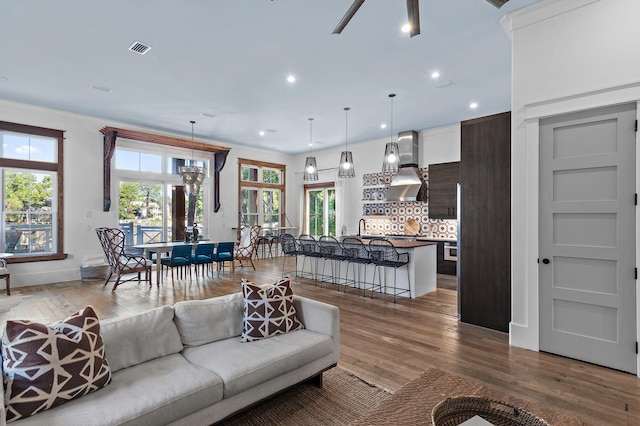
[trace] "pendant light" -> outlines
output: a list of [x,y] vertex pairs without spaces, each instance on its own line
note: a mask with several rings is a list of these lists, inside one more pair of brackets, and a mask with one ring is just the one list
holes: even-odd
[[355,172],[353,160],[351,151],[348,151],[348,144],[347,140],[348,130],[348,112],[350,109],[349,107],[345,107],[345,150],[341,154],[339,169],[338,173],[338,177],[343,178],[351,178],[355,177]]
[[192,129],[192,156],[191,161],[188,166],[186,165],[179,168],[182,178],[185,194],[188,196],[192,194],[197,197],[206,174],[204,168],[196,166],[193,157],[194,135],[194,127],[195,121],[190,121]]
[[385,151],[382,172],[398,172],[399,156],[399,148],[398,143],[393,141],[393,98],[397,95],[393,94],[388,94],[391,101],[391,106],[390,135],[390,142],[386,142]]
[[318,171],[316,163],[316,158],[312,156],[312,124],[313,118],[309,118],[310,134],[309,151],[309,155],[306,159],[303,179],[306,181],[318,181]]

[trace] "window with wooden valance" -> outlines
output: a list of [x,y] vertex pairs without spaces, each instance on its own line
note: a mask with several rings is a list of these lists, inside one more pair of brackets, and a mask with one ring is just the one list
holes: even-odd
[[218,211],[220,207],[220,173],[224,166],[230,148],[221,146],[194,142],[193,141],[153,134],[139,131],[110,127],[104,127],[99,131],[104,135],[103,166],[103,211],[109,211],[111,206],[111,160],[115,151],[116,139],[120,138],[157,144],[206,152],[214,154],[214,177],[213,194],[214,212]]

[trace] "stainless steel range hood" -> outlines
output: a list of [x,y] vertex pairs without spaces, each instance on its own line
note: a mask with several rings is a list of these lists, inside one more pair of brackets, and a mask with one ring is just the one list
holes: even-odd
[[399,169],[386,192],[386,201],[427,201],[427,185],[423,180],[420,172],[418,168],[419,153],[418,134],[416,131],[407,131],[399,133],[398,137],[399,153]]

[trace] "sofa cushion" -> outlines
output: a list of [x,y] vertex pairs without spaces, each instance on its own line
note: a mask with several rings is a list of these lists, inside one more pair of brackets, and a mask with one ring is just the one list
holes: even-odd
[[3,370],[5,389],[6,418],[8,422],[23,418],[51,408],[99,389],[111,382],[111,372],[107,363],[102,339],[100,333],[100,322],[93,308],[90,306],[51,326],[31,321],[8,320],[2,340]]
[[188,360],[194,364],[212,371],[221,377],[224,382],[224,397],[227,398],[240,393],[255,386],[301,367],[333,352],[333,341],[330,336],[306,330],[299,330],[246,344],[235,338],[222,340],[200,346],[185,348],[182,354]]
[[115,372],[130,366],[171,354],[179,353],[183,347],[179,334],[173,320],[174,315],[172,306],[163,306],[133,316],[111,320],[103,322],[101,330],[107,358],[112,371]]
[[209,299],[178,302],[174,306],[175,322],[183,344],[187,346],[196,346],[241,335],[242,329],[243,300],[241,292],[225,296],[217,297]]
[[301,329],[304,327],[298,320],[293,302],[293,291],[291,287],[290,279],[286,277],[273,285],[259,286],[247,280],[242,279],[242,289],[244,300],[242,342],[250,342]]
[[99,391],[46,412],[21,421],[19,426],[27,426],[46,423],[53,425],[87,425],[91,424],[112,425],[154,425],[167,424],[178,420],[221,400],[223,393],[222,379],[210,371],[192,364],[179,354],[175,354],[142,363],[114,373],[112,383]]

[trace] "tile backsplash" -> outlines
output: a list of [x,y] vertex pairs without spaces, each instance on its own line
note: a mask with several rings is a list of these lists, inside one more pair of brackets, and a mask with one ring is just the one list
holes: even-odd
[[[367,174],[363,175],[363,216],[365,216],[365,234],[404,234],[404,223],[409,219],[413,219],[420,223],[420,234],[433,238],[452,239],[457,239],[457,221],[444,219],[429,219],[429,213],[428,202],[384,202],[387,188],[393,178],[393,173],[387,172]],[[420,172],[428,185],[428,168],[420,168]]]

